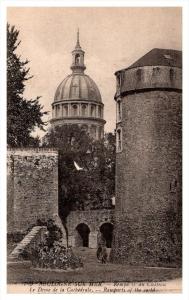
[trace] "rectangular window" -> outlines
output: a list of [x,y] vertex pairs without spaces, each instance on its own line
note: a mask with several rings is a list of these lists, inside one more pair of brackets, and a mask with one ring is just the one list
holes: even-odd
[[116,136],[116,147],[117,153],[121,152],[122,150],[122,129],[120,126],[118,129],[117,127]]
[[117,122],[120,122],[122,119],[122,103],[121,99],[118,99],[117,102]]

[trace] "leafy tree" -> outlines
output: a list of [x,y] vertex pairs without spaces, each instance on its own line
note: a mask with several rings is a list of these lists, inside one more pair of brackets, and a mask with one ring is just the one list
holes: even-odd
[[[63,222],[66,222],[66,218],[71,210],[83,210],[94,209],[111,208],[111,198],[115,193],[115,136],[111,133],[107,134],[103,140],[97,141],[92,140],[85,130],[80,129],[77,125],[62,125],[64,126],[59,126],[49,132],[45,137],[44,146],[59,148],[59,207]],[[74,161],[83,169],[78,171],[74,165]]]
[[35,138],[31,136],[32,131],[37,127],[43,130],[45,123],[42,119],[43,115],[47,114],[47,112],[42,112],[43,108],[39,102],[39,97],[33,100],[26,100],[23,95],[25,89],[25,85],[28,80],[33,77],[28,75],[30,70],[27,66],[29,62],[28,60],[22,61],[20,57],[16,52],[19,45],[20,45],[20,41],[18,41],[19,31],[15,29],[15,27],[8,24],[7,27],[7,141],[8,145],[12,147],[31,146],[35,146],[39,144],[39,138]]

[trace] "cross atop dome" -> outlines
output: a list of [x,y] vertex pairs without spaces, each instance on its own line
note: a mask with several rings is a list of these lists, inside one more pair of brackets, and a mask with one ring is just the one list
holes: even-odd
[[72,62],[71,69],[73,72],[74,73],[84,73],[84,71],[86,68],[86,66],[84,64],[84,55],[85,53],[82,49],[80,45],[79,36],[79,29],[78,27],[77,35],[77,39],[75,48],[72,52]]

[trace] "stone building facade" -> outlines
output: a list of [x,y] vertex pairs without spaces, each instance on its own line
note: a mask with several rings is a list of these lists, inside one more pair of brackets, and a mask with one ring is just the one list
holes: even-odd
[[71,66],[72,74],[68,75],[59,85],[57,88],[52,106],[52,115],[51,124],[52,128],[56,126],[67,124],[77,124],[89,133],[91,137],[97,140],[103,138],[104,132],[104,128],[105,120],[103,119],[104,111],[104,103],[103,105],[100,92],[95,82],[89,76],[84,73],[86,67],[84,63],[84,57],[85,53],[82,49],[80,45],[79,38],[79,31],[77,37],[77,42],[75,48],[72,52],[72,64]]
[[114,238],[111,259],[115,262],[130,263],[140,265],[144,264],[153,265],[164,265],[168,264],[177,265],[181,263],[182,252],[181,247],[182,241],[181,210],[182,194],[182,55],[180,51],[161,49],[153,49],[130,67],[116,72],[117,84],[117,89],[115,97],[117,108],[117,119],[116,132],[117,140],[116,169],[116,205]]
[[19,149],[9,149],[8,152],[7,165],[8,163],[7,172],[7,229],[8,233],[23,232],[35,224],[38,219],[53,219],[61,226],[62,226],[58,216],[58,151],[51,149],[28,149],[23,148]]

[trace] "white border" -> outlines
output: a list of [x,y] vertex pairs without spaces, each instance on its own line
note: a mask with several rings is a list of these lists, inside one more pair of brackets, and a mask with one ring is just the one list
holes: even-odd
[[57,1],[51,0],[2,0],[2,6],[5,7],[10,7],[8,6],[17,7],[51,7],[86,7],[162,7],[171,7],[186,6],[188,0],[152,0],[154,1],[148,0],[55,0]]
[[184,76],[183,81],[183,87],[184,91],[183,96],[183,171],[183,218],[184,222],[183,247],[183,294],[164,294],[160,295],[144,294],[138,295],[118,294],[114,295],[110,294],[97,295],[77,294],[76,296],[61,294],[55,296],[60,298],[75,297],[81,299],[91,297],[101,297],[106,298],[119,297],[125,297],[128,299],[136,299],[134,298],[145,299],[150,297],[165,299],[189,299],[189,216],[189,210],[188,197],[189,193],[188,189],[189,185],[188,180],[189,176],[188,172],[189,168],[188,160],[189,152],[189,129],[189,95],[188,91],[189,81],[189,46],[188,39],[189,17],[189,2],[186,0],[180,1],[182,0],[174,1],[170,0],[158,1],[154,0],[145,1],[141,0],[135,1],[119,0],[115,1],[109,0],[64,0],[32,0],[1,0],[0,7],[0,36],[1,40],[0,57],[0,86],[1,90],[0,123],[0,151],[1,157],[0,161],[1,181],[1,198],[0,219],[1,247],[0,256],[1,262],[0,266],[1,299],[20,299],[37,297],[43,299],[53,297],[56,295],[26,295],[16,294],[12,295],[6,293],[6,210],[6,7],[27,7],[31,6],[36,7],[92,7],[161,7],[175,7],[179,6],[183,7],[183,72]]

